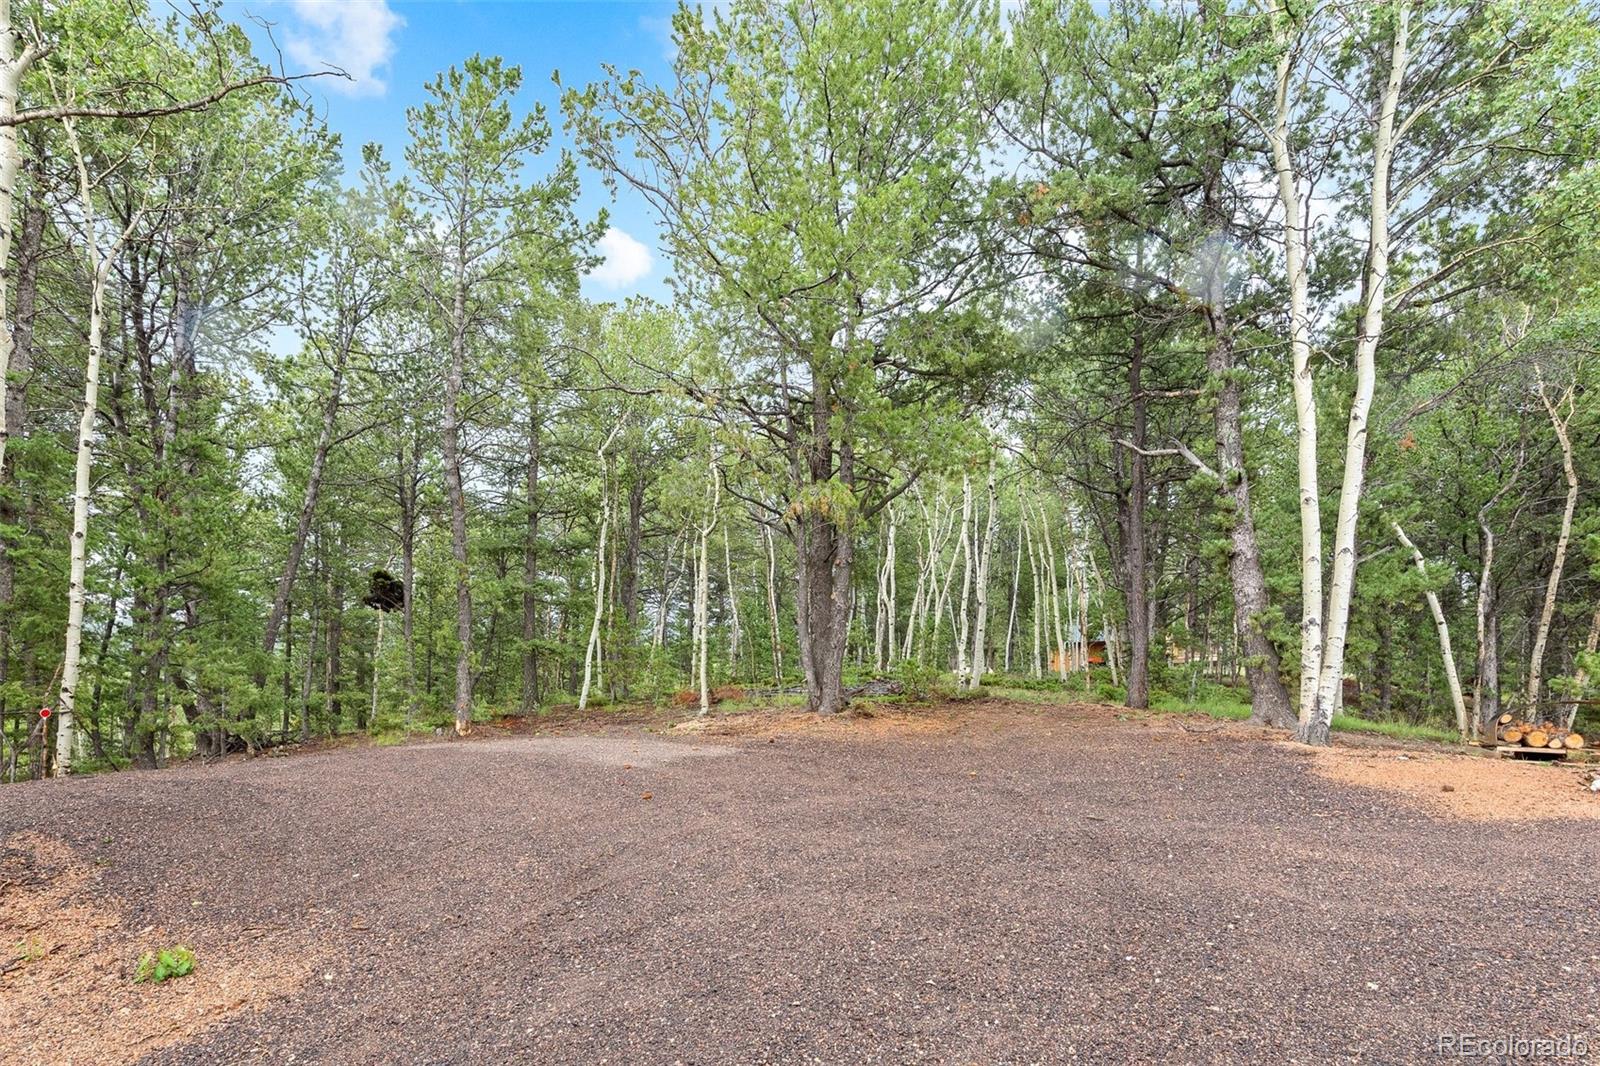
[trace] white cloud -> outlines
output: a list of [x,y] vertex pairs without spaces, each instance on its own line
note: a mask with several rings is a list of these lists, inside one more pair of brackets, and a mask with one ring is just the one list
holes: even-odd
[[347,72],[353,80],[321,79],[330,87],[354,96],[383,96],[388,86],[378,72],[386,68],[395,51],[394,34],[405,21],[388,6],[387,0],[290,0],[296,23],[286,31],[285,46],[288,57],[301,67],[335,66]]
[[598,241],[598,249],[604,257],[603,262],[589,273],[590,277],[607,288],[616,289],[632,284],[647,276],[653,268],[653,257],[645,245],[623,230],[612,225]]

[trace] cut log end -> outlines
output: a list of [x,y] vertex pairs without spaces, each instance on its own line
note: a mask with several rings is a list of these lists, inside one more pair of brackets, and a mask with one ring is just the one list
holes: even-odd
[[1566,748],[1573,750],[1582,749],[1585,745],[1585,740],[1582,735],[1574,732],[1569,734],[1565,737],[1563,742]]
[[1549,734],[1544,731],[1539,729],[1535,729],[1525,735],[1522,739],[1525,746],[1536,748],[1542,748],[1547,746],[1550,739]]

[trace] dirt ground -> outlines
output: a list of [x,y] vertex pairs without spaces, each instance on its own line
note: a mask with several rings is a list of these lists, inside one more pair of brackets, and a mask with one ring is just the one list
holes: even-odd
[[[1317,752],[1238,725],[1085,706],[1040,706],[992,700],[925,708],[879,708],[822,722],[789,709],[677,723],[652,715],[569,721],[537,733],[505,723],[472,738],[361,748],[0,788],[0,1063],[658,1063],[1413,1062],[1431,1059],[1442,1034],[1583,1035],[1600,1048],[1600,912],[1594,880],[1600,804],[1581,767],[1528,766],[1373,741]],[[196,973],[159,986],[131,982],[139,954],[176,943],[195,949]]]

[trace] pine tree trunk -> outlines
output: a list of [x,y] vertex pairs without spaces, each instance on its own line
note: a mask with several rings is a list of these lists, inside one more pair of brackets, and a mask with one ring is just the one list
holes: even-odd
[[1235,367],[1232,331],[1220,302],[1214,305],[1208,367],[1216,393],[1214,416],[1217,470],[1221,480],[1219,488],[1229,519],[1229,550],[1228,566],[1234,611],[1234,630],[1245,655],[1245,671],[1251,695],[1251,722],[1287,728],[1297,723],[1282,676],[1280,656],[1265,627],[1270,603],[1253,514],[1249,478],[1246,470],[1243,443],[1241,390]]
[[337,565],[329,565],[327,579],[325,676],[324,681],[324,716],[329,736],[337,735],[342,716],[341,683],[342,665],[341,661],[342,631],[343,584],[337,575]]
[[296,527],[266,622],[262,644],[263,662],[257,673],[257,687],[265,684],[266,662],[273,654],[314,517],[329,453],[333,441],[342,394],[342,384],[346,366],[348,350],[346,345],[338,343],[335,347],[335,357],[328,394],[324,402],[319,434],[301,503]]
[[[31,377],[38,274],[42,256],[46,211],[35,197],[26,206],[16,254],[15,320],[11,336],[9,377],[3,378],[3,409],[0,413],[0,434],[21,437],[26,427],[28,382]],[[8,460],[0,460],[0,688],[11,680],[12,631],[11,614],[16,585],[16,559],[12,550],[11,531],[19,522],[11,487],[17,481],[14,455]],[[0,349],[5,345],[6,322],[0,317]],[[0,280],[0,316],[4,312],[5,284]],[[10,268],[0,257],[0,275]],[[38,166],[36,157],[30,160],[30,170]]]
[[538,543],[541,505],[540,494],[541,422],[537,399],[530,397],[528,432],[528,456],[525,491],[526,513],[523,549],[523,566],[521,608],[521,686],[519,706],[523,715],[530,716],[536,712],[538,704],[538,649],[536,645],[539,606],[538,595],[539,565]]
[[414,441],[407,460],[407,450],[402,443],[397,461],[397,472],[399,480],[399,497],[403,600],[402,633],[405,649],[407,673],[407,729],[411,726],[418,708],[418,678],[414,630],[415,610],[415,550],[417,519],[417,489],[420,478],[418,448]]
[[[463,246],[458,251],[457,271],[450,320],[450,366],[446,377],[441,435],[444,475],[450,512],[451,551],[454,562],[454,583],[456,595],[456,630],[458,649],[455,677],[454,729],[461,737],[470,733],[473,710],[472,639],[473,620],[470,579],[466,501],[462,473],[459,410],[464,381],[467,337],[465,269],[466,252]],[[459,240],[465,241],[464,230]]]

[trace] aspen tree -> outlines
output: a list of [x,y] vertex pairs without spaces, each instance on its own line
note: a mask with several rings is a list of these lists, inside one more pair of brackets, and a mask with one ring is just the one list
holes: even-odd
[[[601,630],[606,601],[606,558],[612,508],[610,486],[610,459],[607,452],[626,422],[620,419],[596,451],[600,475],[600,522],[595,551],[595,561],[593,567],[594,610],[584,658],[583,680],[578,702],[579,711],[586,708],[599,657],[602,653]],[[704,547],[702,542],[701,553],[703,557]]]
[[1577,373],[1558,398],[1552,402],[1546,386],[1542,367],[1535,361],[1534,368],[1538,395],[1560,445],[1566,493],[1556,546],[1536,627],[1533,646],[1530,652],[1524,700],[1531,716],[1541,694],[1543,661],[1571,537],[1579,486],[1574,460],[1574,450],[1569,429],[1576,407],[1575,396]]
[[[1458,732],[1463,741],[1469,737],[1468,714],[1457,669],[1447,621],[1437,593],[1430,587],[1425,587],[1424,594],[1437,631],[1448,688],[1456,718]],[[1424,556],[1407,535],[1397,520],[1391,519],[1390,525],[1400,543],[1408,552],[1418,573],[1427,581],[1427,569]]]
[[972,689],[978,688],[986,671],[985,646],[989,608],[989,579],[997,519],[997,503],[994,468],[991,461],[987,479],[987,503],[986,518],[976,575],[976,619],[974,623],[970,672],[968,687]]
[[142,209],[134,211],[129,223],[107,248],[102,243],[93,196],[99,178],[91,179],[85,153],[72,118],[62,120],[76,176],[78,221],[89,279],[90,295],[82,410],[78,431],[73,496],[67,624],[57,712],[56,774],[64,776],[71,772],[75,746],[74,714],[77,702],[86,584],[87,541],[99,383],[104,346],[105,291],[117,250],[127,240],[142,216]]

